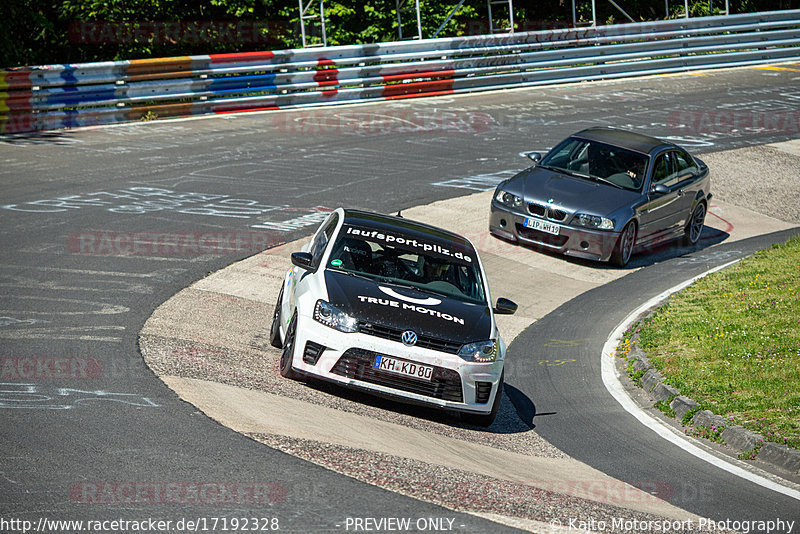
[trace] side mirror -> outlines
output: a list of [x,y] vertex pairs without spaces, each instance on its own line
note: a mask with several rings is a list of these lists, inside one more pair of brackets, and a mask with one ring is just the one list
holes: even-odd
[[302,269],[313,272],[317,270],[313,266],[313,257],[310,253],[306,252],[296,252],[291,254],[291,258],[292,264]]
[[535,163],[537,164],[541,161],[542,157],[541,153],[537,152],[533,151],[535,152],[529,152],[525,153],[526,157],[527,157]]
[[496,304],[494,308],[494,312],[498,314],[510,315],[515,313],[518,309],[518,305],[514,302],[506,298],[499,297]]
[[652,192],[663,195],[670,192],[669,188],[662,184],[655,184],[651,189]]

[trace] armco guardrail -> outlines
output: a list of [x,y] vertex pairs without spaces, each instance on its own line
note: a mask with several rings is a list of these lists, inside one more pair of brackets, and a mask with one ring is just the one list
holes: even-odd
[[0,71],[0,133],[25,132],[135,120],[144,118],[273,109],[434,95],[585,80],[593,80],[800,59],[800,10],[782,11],[583,28],[334,47],[28,67]]

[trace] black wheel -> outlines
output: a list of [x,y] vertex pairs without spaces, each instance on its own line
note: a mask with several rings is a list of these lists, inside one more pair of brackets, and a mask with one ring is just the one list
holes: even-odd
[[274,311],[269,336],[269,340],[271,345],[276,348],[282,348],[283,346],[280,337],[280,326],[281,306],[283,291],[283,287],[280,291]]
[[504,389],[504,372],[500,378],[491,411],[487,414],[481,414],[461,413],[461,419],[468,424],[485,428],[492,425],[498,412]]
[[683,244],[687,246],[695,245],[699,240],[702,230],[706,213],[706,208],[705,204],[701,202],[695,208],[689,220],[685,229],[685,234],[683,238]]
[[279,364],[279,371],[282,377],[292,379],[298,379],[299,375],[291,368],[292,360],[292,356],[294,351],[296,332],[297,314],[295,313],[290,322],[287,331],[283,345],[283,348]]
[[616,244],[611,256],[610,261],[612,264],[618,267],[624,267],[628,262],[632,254],[636,239],[637,228],[635,223],[631,220],[624,228]]

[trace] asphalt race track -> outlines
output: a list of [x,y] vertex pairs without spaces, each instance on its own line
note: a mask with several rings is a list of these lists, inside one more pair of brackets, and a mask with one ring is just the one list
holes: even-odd
[[[690,455],[643,426],[610,396],[601,378],[601,352],[608,336],[629,313],[651,298],[686,280],[797,234],[797,230],[788,230],[718,246],[659,263],[589,291],[563,305],[535,323],[517,338],[508,356],[517,363],[507,375],[507,388],[520,416],[548,441],[571,456],[632,485],[652,491],[672,504],[706,518],[721,522],[728,520],[761,521],[798,518],[798,501],[744,481]],[[567,363],[551,366],[535,365],[536,360]],[[642,450],[650,451],[646,462],[637,461]]]
[[[697,153],[771,143],[798,136],[786,120],[764,128],[764,120],[798,108],[798,66],[790,68],[750,68],[708,73],[357,106],[150,123],[0,138],[0,242],[5,253],[0,264],[3,292],[0,308],[0,419],[0,517],[31,521],[153,518],[172,522],[171,529],[223,530],[219,519],[243,518],[283,532],[353,531],[353,518],[439,519],[457,532],[502,532],[507,527],[363,484],[266,447],[214,423],[177,397],[143,365],[136,337],[154,308],[190,283],[238,259],[309,233],[328,209],[341,205],[387,212],[489,188],[525,165],[518,152],[547,148],[571,132],[596,124],[630,128],[678,141]],[[572,353],[582,364],[508,380],[519,390],[517,404],[543,436],[572,455],[621,479],[664,481],[679,489],[678,473],[694,472],[704,485],[678,503],[698,513],[722,518],[720,507],[798,517],[791,503],[680,456],[642,430],[632,437],[630,419],[621,413],[618,428],[597,428],[597,414],[617,413],[596,382],[565,388],[558,384],[599,353],[604,337],[634,305],[679,274],[669,269],[685,257],[648,268],[585,296],[607,302],[584,335],[575,319],[587,309],[582,297],[560,308],[573,322],[549,316],[523,335],[586,341]],[[624,441],[636,438],[664,451],[665,461],[656,466],[632,465],[624,459]],[[539,399],[544,384],[552,388],[548,402],[526,403],[534,385]],[[686,272],[720,260],[699,255]],[[566,416],[579,418],[582,424],[559,425]]]

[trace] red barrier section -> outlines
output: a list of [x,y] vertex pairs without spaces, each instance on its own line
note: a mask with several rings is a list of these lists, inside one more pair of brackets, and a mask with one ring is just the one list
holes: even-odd
[[30,76],[32,69],[28,67],[21,67],[16,69],[4,70],[0,69],[0,90],[13,89],[18,89],[31,88],[33,84],[30,79]]
[[14,114],[4,117],[0,117],[0,133],[7,133],[5,134],[16,133],[29,132],[37,130],[35,121],[33,115],[28,113],[24,114]]
[[450,69],[449,70],[433,71],[424,72],[404,73],[388,75],[382,75],[383,80],[387,82],[419,78],[453,78],[455,71]]
[[382,92],[383,98],[392,99],[406,98],[418,96],[427,96],[453,94],[453,79],[446,80],[427,81],[421,82],[395,84],[386,86]]
[[222,63],[227,64],[246,63],[269,62],[274,58],[274,52],[270,51],[263,51],[259,52],[230,53],[218,54],[210,54],[209,57],[212,64],[218,64]]
[[[339,70],[335,68],[325,68],[336,64],[333,60],[325,59],[319,59],[317,71],[313,78],[314,81],[317,82],[320,87],[331,86],[336,86],[339,84],[338,77]],[[325,90],[324,88],[322,91],[323,96],[329,98],[337,94],[338,89],[336,88]]]

